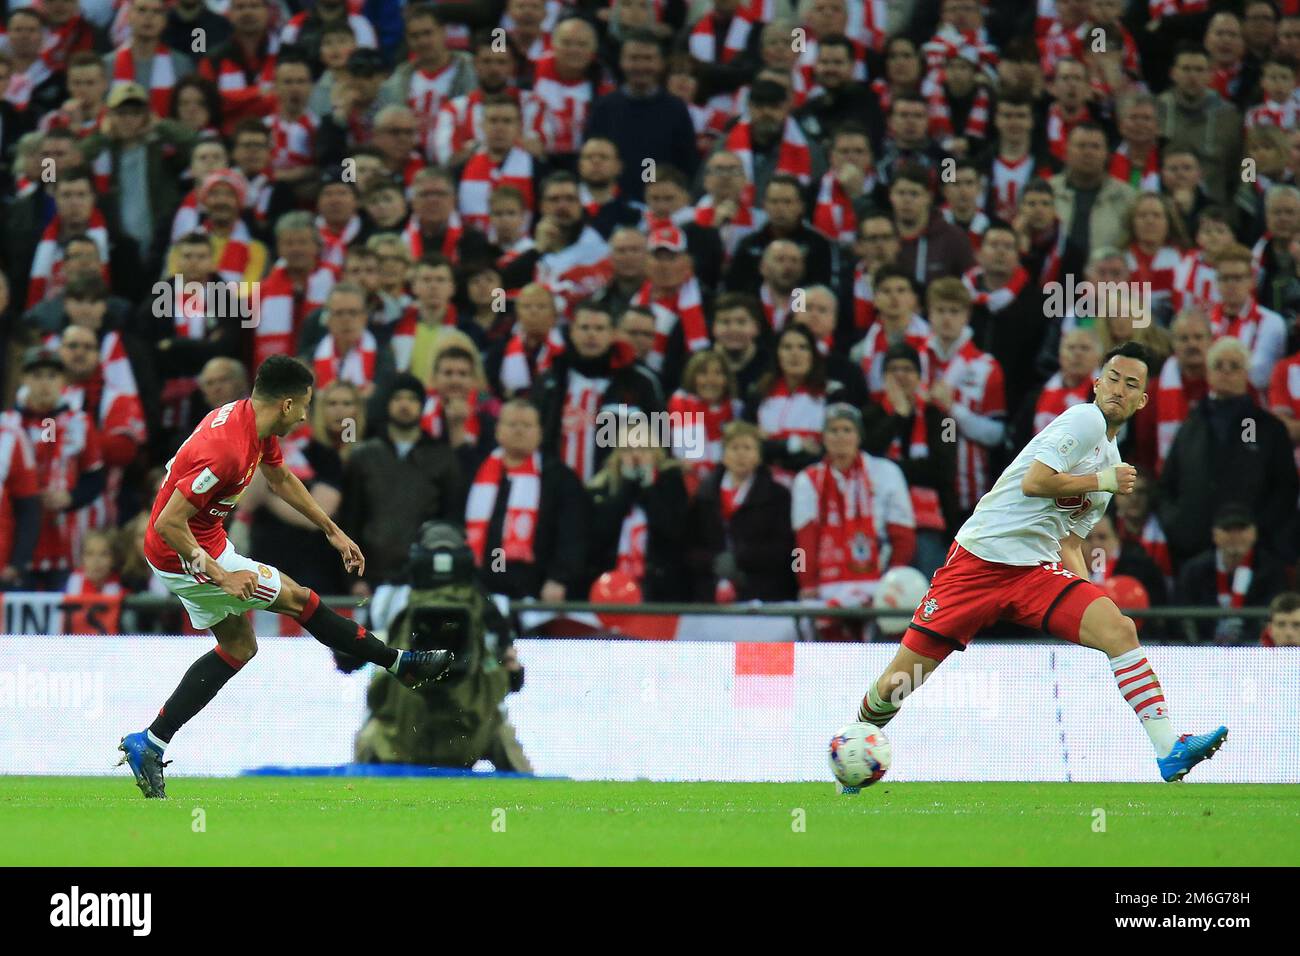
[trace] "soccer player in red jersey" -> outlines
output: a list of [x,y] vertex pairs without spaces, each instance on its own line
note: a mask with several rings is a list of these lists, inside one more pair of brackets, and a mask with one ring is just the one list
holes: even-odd
[[1162,778],[1178,781],[1195,765],[1215,753],[1228,733],[1225,727],[1204,735],[1175,735],[1161,686],[1138,640],[1135,625],[1091,579],[1083,551],[1084,539],[1102,516],[1113,494],[1132,494],[1136,483],[1136,469],[1122,462],[1115,442],[1118,431],[1148,400],[1149,355],[1140,344],[1126,343],[1109,352],[1094,383],[1095,401],[1076,405],[1059,415],[1019,453],[963,525],[911,621],[893,661],[870,688],[859,709],[858,720],[883,727],[896,715],[902,702],[951,652],[963,650],[978,631],[1000,620],[1015,622],[1106,653],[1121,695],[1137,714],[1153,744]]
[[401,651],[390,648],[367,630],[323,605],[317,595],[272,567],[239,555],[227,538],[223,523],[259,467],[272,490],[317,526],[341,556],[347,571],[364,574],[365,558],[357,545],[323,512],[297,477],[284,464],[279,441],[305,421],[315,381],[311,370],[293,358],[276,354],[260,365],[251,397],[215,408],[200,423],[167,465],[167,474],[153,506],[144,544],[145,557],[156,575],[180,598],[194,628],[211,628],[218,646],[193,663],[148,729],[123,737],[120,748],[146,798],[165,798],[162,753],[176,731],[199,712],[257,652],[256,638],[245,612],[260,608],[291,616],[327,647],[384,667],[410,688],[445,675],[452,659],[448,651]]

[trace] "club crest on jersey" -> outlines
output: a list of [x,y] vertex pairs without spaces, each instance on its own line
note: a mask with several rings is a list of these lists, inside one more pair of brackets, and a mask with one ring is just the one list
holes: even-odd
[[1072,520],[1078,520],[1089,510],[1092,504],[1090,496],[1086,494],[1058,497],[1054,500],[1058,509],[1071,512],[1069,516]]
[[938,602],[931,597],[927,597],[921,606],[921,612],[920,616],[923,621],[930,621],[935,613],[939,610],[940,606]]
[[272,579],[272,571],[268,566],[258,563],[258,570],[261,577],[265,579]]

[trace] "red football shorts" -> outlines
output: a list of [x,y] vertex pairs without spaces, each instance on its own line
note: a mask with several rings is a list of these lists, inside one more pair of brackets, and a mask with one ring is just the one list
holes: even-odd
[[1032,566],[1012,566],[985,561],[953,542],[943,567],[938,569],[902,640],[903,645],[923,656],[942,661],[954,650],[963,650],[977,632],[1001,620],[1041,630],[1078,644],[1081,619],[1087,607],[1096,599],[1107,595],[1100,587],[1055,563]]

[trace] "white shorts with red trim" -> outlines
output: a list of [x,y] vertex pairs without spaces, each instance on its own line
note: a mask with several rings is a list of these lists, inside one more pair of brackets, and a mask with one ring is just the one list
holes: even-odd
[[216,562],[226,572],[250,571],[258,576],[257,584],[252,598],[246,600],[230,595],[201,573],[181,573],[162,571],[150,565],[153,572],[182,603],[193,627],[197,629],[209,628],[233,614],[242,614],[249,610],[266,609],[275,601],[281,590],[281,574],[275,567],[260,563],[240,555],[229,541]]

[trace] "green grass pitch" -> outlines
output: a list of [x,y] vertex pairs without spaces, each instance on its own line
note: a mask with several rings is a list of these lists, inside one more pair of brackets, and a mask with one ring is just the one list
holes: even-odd
[[837,796],[831,784],[603,783],[516,779],[410,778],[174,778],[166,802],[143,800],[129,777],[0,777],[0,865],[936,865],[1300,865],[1300,786],[1216,785],[890,783],[885,781],[855,797]]

